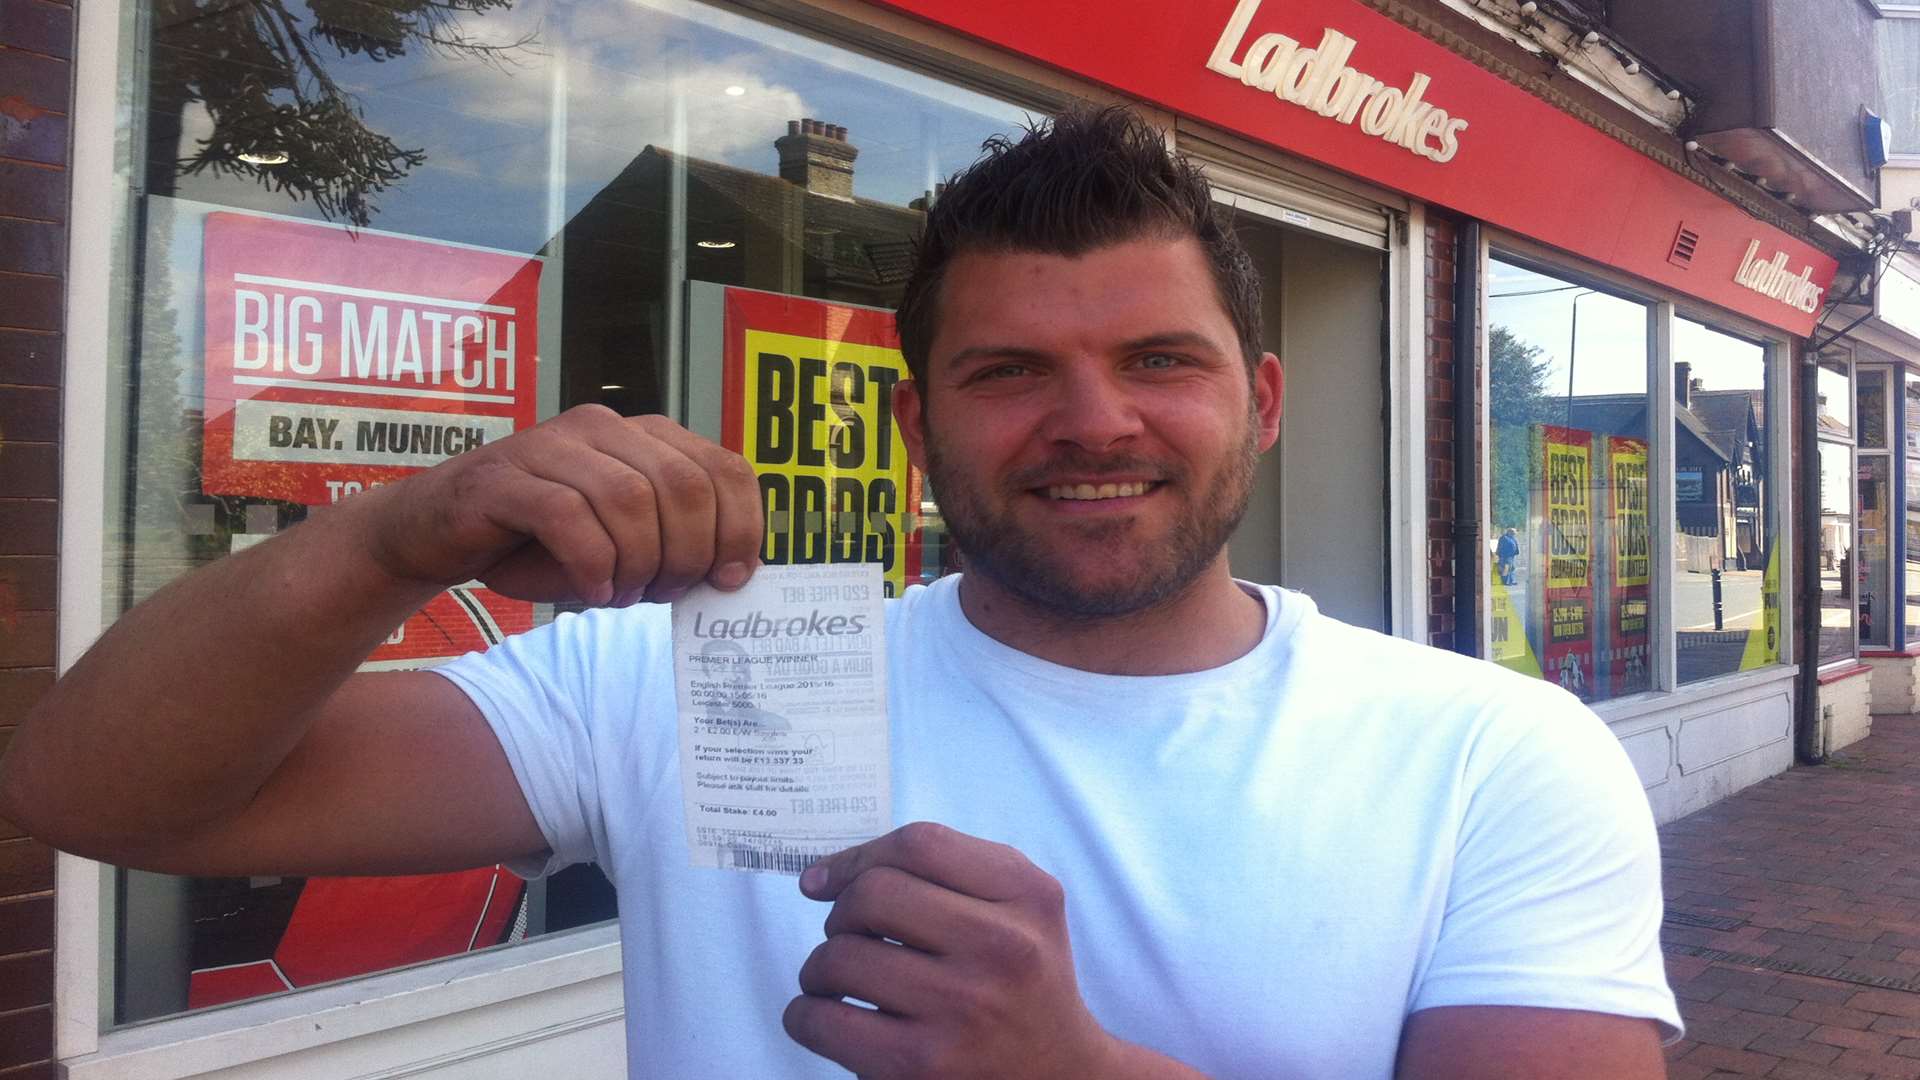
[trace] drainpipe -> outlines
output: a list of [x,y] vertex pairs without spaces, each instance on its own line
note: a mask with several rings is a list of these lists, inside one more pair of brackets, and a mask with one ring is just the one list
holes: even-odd
[[1480,589],[1483,579],[1481,561],[1485,551],[1480,529],[1481,512],[1479,502],[1480,472],[1477,437],[1479,402],[1478,352],[1480,313],[1480,267],[1481,225],[1475,220],[1461,224],[1456,234],[1453,351],[1454,517],[1454,650],[1467,656],[1478,655],[1480,640]]
[[1821,503],[1817,431],[1818,355],[1811,347],[1802,349],[1796,369],[1799,393],[1794,427],[1800,453],[1797,483],[1800,494],[1798,520],[1805,528],[1795,561],[1800,598],[1797,608],[1802,628],[1800,648],[1800,692],[1797,697],[1794,722],[1796,759],[1803,765],[1820,765],[1824,760],[1820,723],[1818,674],[1821,616],[1821,595],[1818,562]]

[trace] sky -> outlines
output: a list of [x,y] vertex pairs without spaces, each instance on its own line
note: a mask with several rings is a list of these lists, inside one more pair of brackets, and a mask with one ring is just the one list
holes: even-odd
[[[1572,366],[1572,395],[1643,393],[1648,389],[1648,305],[1600,292],[1495,259],[1489,289],[1489,322],[1507,328],[1523,341],[1541,347],[1552,365],[1548,386],[1557,394],[1569,393],[1568,370]],[[1702,381],[1705,390],[1760,389],[1764,384],[1764,348],[1683,318],[1675,320],[1673,348],[1675,361],[1691,364],[1691,376]],[[1577,341],[1574,336],[1577,305]]]
[[[465,18],[461,31],[472,39],[510,47],[496,64],[417,47],[400,59],[374,61],[321,50],[329,74],[353,94],[370,126],[406,148],[424,148],[428,161],[379,199],[375,228],[514,251],[532,252],[649,144],[770,174],[778,171],[774,142],[789,121],[810,117],[846,127],[860,154],[855,167],[856,195],[902,205],[975,159],[986,136],[1014,129],[1028,114],[996,100],[729,13],[680,0],[520,0],[513,8]],[[180,195],[247,208],[311,216],[312,210],[267,191],[250,177],[182,180]],[[182,156],[213,127],[211,115],[199,106],[186,117]]]

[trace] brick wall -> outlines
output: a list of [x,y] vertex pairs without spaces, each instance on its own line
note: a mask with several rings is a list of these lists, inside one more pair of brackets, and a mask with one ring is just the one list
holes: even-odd
[[[1429,590],[1428,609],[1429,643],[1437,648],[1453,649],[1455,640],[1455,539],[1454,357],[1456,228],[1453,221],[1430,211],[1425,230],[1426,257],[1424,318],[1427,394],[1428,528]],[[1471,378],[1471,357],[1464,374]]]
[[[43,0],[0,0],[0,750],[4,749],[22,715],[52,682],[55,646],[59,409],[63,354],[63,293],[66,250],[68,130],[74,19],[71,5]],[[53,852],[0,820],[0,1080],[52,1080]]]

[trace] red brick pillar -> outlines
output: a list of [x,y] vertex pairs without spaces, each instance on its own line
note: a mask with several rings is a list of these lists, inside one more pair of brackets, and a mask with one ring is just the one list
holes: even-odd
[[[0,494],[0,751],[25,713],[52,682],[55,657],[60,411],[63,370],[63,302],[67,244],[68,161],[74,14],[71,5],[50,0],[0,0]],[[0,820],[0,1080],[52,1080],[53,919],[53,852]]]
[[[1454,350],[1456,223],[1430,210],[1425,227],[1426,266],[1423,334],[1425,346],[1428,526],[1427,530],[1429,586],[1428,609],[1429,644],[1442,649],[1454,649],[1455,607],[1455,509],[1454,382],[1456,375]],[[1472,377],[1471,358],[1467,358],[1464,377]]]

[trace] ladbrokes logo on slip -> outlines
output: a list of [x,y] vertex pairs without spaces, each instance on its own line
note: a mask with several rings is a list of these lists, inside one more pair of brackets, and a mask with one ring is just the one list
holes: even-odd
[[1417,71],[1404,90],[1346,65],[1357,47],[1356,40],[1327,27],[1317,48],[1303,48],[1300,41],[1279,33],[1262,33],[1241,54],[1241,44],[1263,0],[1239,0],[1205,67],[1344,125],[1358,126],[1360,130],[1437,163],[1447,163],[1459,153],[1459,136],[1470,124],[1423,100],[1431,78]]
[[764,639],[786,637],[809,637],[857,635],[865,632],[868,624],[864,616],[827,615],[816,608],[807,616],[769,617],[758,611],[737,618],[708,620],[703,613],[695,613],[692,625],[692,633],[695,638],[716,639]]

